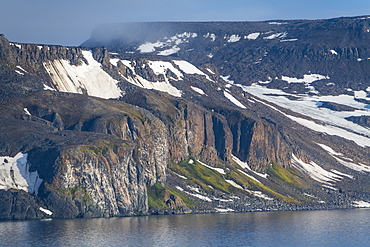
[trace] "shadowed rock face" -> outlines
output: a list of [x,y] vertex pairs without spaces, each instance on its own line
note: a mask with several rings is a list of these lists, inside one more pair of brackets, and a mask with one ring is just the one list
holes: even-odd
[[[92,217],[104,217],[153,213],[216,212],[226,208],[238,211],[343,208],[352,207],[354,202],[370,200],[370,192],[366,184],[369,167],[369,141],[366,129],[348,127],[348,122],[368,127],[367,105],[369,53],[367,46],[370,19],[344,18],[331,20],[241,23],[167,23],[135,24],[136,28],[145,26],[137,36],[126,33],[133,28],[116,26],[112,38],[98,41],[98,29],[83,46],[103,45],[108,47],[87,48],[38,45],[12,43],[0,35],[0,155],[13,157],[20,152],[28,154],[29,172],[36,172],[43,181],[37,195],[28,193],[15,186],[6,190],[0,190],[1,219],[22,219]],[[315,109],[348,119],[345,126],[334,126],[325,120],[285,106],[292,101],[298,108],[310,96],[331,96],[326,98],[313,98]],[[114,99],[102,99],[88,94],[97,88],[106,91],[114,83],[115,88]],[[359,139],[324,132],[322,127],[340,128]],[[78,94],[67,91],[59,92],[61,82],[72,85]],[[347,101],[333,103],[330,98],[342,94]],[[276,91],[257,94],[255,89]],[[356,109],[364,115],[352,114]],[[8,173],[0,165],[0,173]],[[90,71],[91,64],[99,65]],[[63,65],[52,71],[52,66]]]

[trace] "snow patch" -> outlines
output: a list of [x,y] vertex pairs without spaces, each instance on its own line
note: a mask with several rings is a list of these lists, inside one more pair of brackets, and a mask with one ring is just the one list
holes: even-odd
[[221,75],[220,77],[226,82],[230,84],[234,84],[234,81],[232,80],[230,80],[231,75],[223,76]]
[[196,74],[205,76],[209,81],[214,82],[209,76],[197,68],[197,67],[190,63],[184,60],[173,60],[173,61],[180,69],[181,70],[186,74]]
[[370,208],[370,202],[362,201],[353,201],[352,204],[354,207],[363,208]]
[[148,42],[147,42],[141,45],[136,49],[139,51],[141,52],[139,53],[148,53],[153,52],[157,49],[154,48],[162,47],[165,43],[158,41],[154,43]]
[[[207,68],[205,69],[210,73],[214,75],[215,74],[211,69]],[[370,91],[370,88],[369,89]]]
[[365,165],[361,163],[356,164],[352,162],[341,159],[337,157],[333,156],[336,160],[344,166],[346,166],[346,167],[359,172],[366,172],[370,173],[370,166]]
[[259,37],[260,33],[258,32],[254,33],[252,33],[246,36],[245,35],[245,39],[251,40],[255,40]]
[[220,168],[216,168],[208,165],[198,160],[197,161],[198,163],[208,168],[216,171],[221,174],[225,175],[227,173],[223,170],[225,169]]
[[121,91],[118,86],[116,81],[102,69],[101,64],[94,59],[91,51],[82,51],[83,56],[84,56],[88,63],[87,65],[84,61],[80,66],[71,65],[68,60],[58,60],[48,61],[43,63],[45,69],[50,76],[58,91],[82,94],[86,93],[88,95],[107,99],[112,98],[119,98],[121,95]]
[[50,210],[42,208],[43,207],[39,207],[39,210],[50,216],[53,214]]
[[269,22],[270,25],[279,25],[288,24],[288,22]]
[[43,83],[44,88],[42,89],[44,90],[57,91],[57,90],[48,86],[44,84]]
[[232,103],[241,108],[246,109],[246,107],[239,101],[233,96],[229,93],[225,91],[223,92],[225,97],[231,101]]
[[158,55],[167,56],[174,54],[175,54],[181,50],[177,45],[174,45],[172,48],[164,50],[159,52]]
[[262,184],[259,180],[250,175],[243,171],[239,169],[237,170],[240,172],[251,179],[257,182]]
[[[315,131],[326,133],[330,135],[336,135],[346,139],[354,141],[358,146],[370,146],[370,130],[352,122],[347,120],[346,118],[352,116],[361,116],[363,115],[370,116],[370,112],[367,108],[366,104],[356,101],[354,97],[349,95],[327,96],[315,96],[304,94],[297,95],[285,93],[282,90],[266,88],[265,86],[255,83],[250,86],[245,86],[238,84],[233,84],[236,86],[241,87],[244,91],[281,107],[317,120],[325,124],[320,124],[310,120],[292,116],[285,113],[272,106],[263,101],[255,100],[283,114],[294,121]],[[346,105],[358,109],[358,110],[350,112],[345,112],[333,111],[329,109],[318,107],[318,102],[331,102]],[[322,78],[322,76],[305,76],[305,80],[311,77],[311,81],[318,78]],[[283,96],[294,96],[295,97],[299,96],[299,100],[293,100]],[[295,77],[293,81],[289,76],[289,80],[293,83],[298,80]],[[356,96],[363,96],[365,95],[360,93]]]
[[23,75],[25,74],[17,70],[15,70],[15,72],[21,75]]
[[207,75],[204,73],[192,64],[186,61],[182,60],[176,60],[172,61],[185,73],[188,74],[192,74]]
[[251,169],[247,163],[248,162],[243,162],[238,158],[236,156],[232,155],[232,160],[235,162],[241,167],[245,169],[251,170]]
[[216,211],[222,213],[230,212],[234,212],[234,210],[229,208],[224,208],[226,209],[222,208],[215,208]]
[[251,194],[255,196],[266,200],[270,200],[270,201],[274,199],[264,194],[260,191],[254,191],[245,189],[247,190],[244,190]]
[[207,34],[202,36],[205,38],[209,38],[213,41],[211,42],[215,41],[216,37],[216,35],[212,33],[207,33]]
[[204,91],[202,89],[192,86],[191,85],[191,89],[198,93],[202,95],[205,95]]
[[173,172],[175,175],[183,179],[187,180],[187,177],[181,175],[175,172]]
[[230,43],[234,43],[240,41],[241,37],[237,34],[234,34],[228,37],[227,38],[227,42]]
[[230,184],[234,187],[239,189],[244,190],[244,188],[232,180],[229,180],[225,179],[226,182]]
[[292,161],[291,161],[293,166],[302,172],[309,175],[311,178],[321,183],[331,186],[336,182],[344,178],[340,175],[326,170],[321,167],[314,162],[306,163],[299,159],[293,154],[292,157]]
[[[171,85],[166,75],[167,70],[171,70],[178,78],[173,78],[171,79],[179,80],[183,76],[181,72],[174,67],[171,62],[157,61],[148,61],[150,67],[156,75],[163,74],[165,81],[160,81],[152,82],[147,80],[136,74],[134,66],[136,61],[120,60],[120,62],[126,66],[127,68],[131,70],[133,75],[129,77],[121,76],[130,83],[142,88],[149,89],[153,89],[159,91],[165,92],[176,97],[181,97],[182,91]],[[117,64],[119,62],[115,60],[110,62],[113,64]]]
[[338,54],[335,50],[331,49],[330,52],[334,55],[338,55]]
[[177,34],[169,38],[166,38],[166,37],[161,40],[157,40],[156,42],[147,42],[143,44],[142,44],[136,49],[141,53],[148,53],[155,52],[158,48],[162,49],[165,48],[169,48],[158,52],[158,55],[168,56],[177,53],[181,49],[177,46],[183,43],[189,42],[190,37],[191,38],[195,38],[197,37],[197,33],[185,32],[181,34]]
[[26,107],[25,109],[24,107],[24,111],[27,115],[31,116],[31,114]]
[[184,191],[184,189],[178,186],[175,186],[175,188],[181,191]]
[[169,70],[175,74],[177,78],[173,78],[171,79],[180,80],[183,76],[183,75],[179,70],[174,67],[172,63],[163,61],[149,61],[148,63],[150,68],[151,68],[156,75],[160,75],[161,73],[166,79],[167,77],[166,75],[168,70]]
[[33,172],[29,172],[30,164],[27,160],[28,154],[19,153],[13,157],[7,156],[0,156],[0,189],[7,190],[12,188],[25,191],[31,194],[37,194],[40,186],[43,180],[39,178],[37,171]]
[[284,33],[275,33],[263,38],[263,39],[267,40],[271,40],[276,38],[280,38],[281,39],[286,37],[287,36],[287,32],[282,32]]
[[309,84],[315,81],[326,79],[330,79],[330,77],[329,76],[325,76],[318,74],[305,74],[304,76],[303,74],[303,79],[293,78],[295,77],[282,76],[282,80],[285,81],[286,81],[289,83],[307,83]]
[[343,154],[336,152],[330,147],[323,144],[317,143],[319,146],[329,153],[329,154],[338,156],[342,156]]
[[16,66],[16,68],[17,68],[25,73],[29,73],[27,71],[20,66]]
[[200,194],[192,193],[187,191],[183,191],[186,193],[192,196],[200,199],[204,201],[212,202],[212,199],[206,196]]
[[298,39],[294,38],[292,39],[285,39],[279,41],[281,42],[291,42],[298,41]]

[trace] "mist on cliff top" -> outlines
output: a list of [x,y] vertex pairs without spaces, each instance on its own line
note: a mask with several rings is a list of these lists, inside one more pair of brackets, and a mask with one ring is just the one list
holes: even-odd
[[[79,45],[89,38],[92,31],[100,23],[148,22],[157,21],[249,21],[283,19],[311,19],[366,15],[370,13],[370,1],[366,0],[349,1],[345,0],[314,0],[310,1],[302,0],[291,1],[287,0],[276,1],[272,0],[263,0],[259,1],[249,0],[232,0],[228,1],[214,0],[190,0],[186,1],[160,0],[138,0],[134,1],[122,0],[108,0],[104,1],[92,0],[70,0],[58,1],[36,0],[2,0],[0,7],[0,31],[10,40],[15,42],[68,45]],[[130,31],[138,31],[134,34],[143,35],[148,31],[141,25],[140,30],[135,30],[134,25],[131,25],[132,29],[128,29],[125,37],[130,39]],[[107,34],[112,31],[108,30]]]

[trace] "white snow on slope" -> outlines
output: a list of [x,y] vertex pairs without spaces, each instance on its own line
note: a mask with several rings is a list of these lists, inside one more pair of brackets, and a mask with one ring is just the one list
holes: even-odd
[[235,210],[228,208],[223,209],[225,208],[215,208],[216,211],[222,213],[230,212],[234,212]]
[[53,214],[50,210],[42,208],[43,207],[39,207],[39,210],[50,216]]
[[173,60],[173,61],[180,69],[182,71],[186,74],[196,74],[205,76],[208,81],[214,82],[209,76],[197,68],[197,67],[190,63],[184,60]]
[[230,184],[234,187],[239,189],[243,190],[245,189],[234,181],[233,180],[229,180],[225,179],[226,182]]
[[226,174],[224,170],[225,169],[220,168],[216,168],[208,165],[198,160],[197,161],[198,163],[208,168],[216,171],[221,174],[225,175]]
[[252,170],[251,169],[247,163],[248,162],[243,162],[238,158],[236,156],[232,155],[232,160],[235,162],[241,167],[248,170]]
[[353,201],[352,204],[354,207],[363,208],[370,208],[370,202],[362,201]]
[[335,151],[330,147],[326,145],[318,143],[317,144],[331,155],[340,156],[344,155]]
[[248,174],[242,170],[238,169],[239,173],[240,172],[251,179],[257,182],[262,184],[259,180]]
[[131,83],[139,87],[147,89],[153,89],[159,91],[166,92],[176,97],[181,97],[182,93],[182,91],[173,86],[168,82],[164,81],[160,81],[152,82],[147,80],[143,78],[138,75],[134,75],[134,77],[125,77],[126,80]]
[[281,42],[291,42],[298,41],[298,39],[294,38],[292,39],[283,39],[279,41]]
[[270,40],[272,39],[279,38],[281,39],[286,37],[287,36],[287,32],[282,32],[284,33],[275,33],[263,38],[264,39]]
[[245,35],[245,39],[251,40],[255,40],[259,37],[260,33],[258,32],[254,33],[252,33],[246,36]]
[[31,194],[35,194],[37,195],[39,187],[43,180],[39,178],[38,172],[30,172],[29,169],[31,164],[27,162],[28,154],[19,153],[15,157],[5,156],[0,157],[0,189],[7,190],[12,188],[14,189],[23,190]]
[[181,50],[177,45],[175,45],[169,49],[164,50],[159,52],[158,55],[164,56],[168,56],[174,54],[175,54]]
[[157,81],[155,82],[149,81],[141,77],[140,75],[136,74],[134,66],[135,65],[135,61],[111,59],[110,62],[116,67],[119,61],[132,71],[133,76],[128,76],[126,77],[122,75],[121,76],[130,83],[142,88],[155,90],[168,93],[176,97],[181,97],[182,91],[171,85],[166,75],[166,71],[169,69],[179,78],[171,78],[177,80],[182,78],[181,72],[176,69],[172,64],[168,62],[158,61],[149,61],[149,66],[153,71],[157,75],[161,74],[164,75],[164,81]]
[[44,67],[50,76],[58,91],[83,94],[87,93],[88,95],[107,99],[112,98],[119,98],[121,95],[121,90],[118,88],[117,83],[113,78],[102,69],[101,64],[96,61],[93,57],[91,51],[82,51],[83,55],[88,62],[88,65],[84,62],[79,66],[71,65],[69,61],[65,60],[57,60],[44,62]]
[[309,84],[315,81],[326,79],[330,79],[330,77],[329,76],[325,76],[318,74],[305,74],[304,76],[303,74],[303,79],[300,79],[292,77],[286,76],[282,76],[282,80],[286,81],[289,83],[302,83]]
[[[370,130],[345,119],[350,116],[357,116],[366,115],[370,116],[370,112],[366,104],[356,101],[353,96],[348,95],[330,96],[321,96],[299,95],[289,94],[277,89],[270,89],[258,84],[253,84],[250,86],[245,86],[237,84],[233,85],[238,86],[245,91],[262,99],[275,104],[283,108],[291,110],[298,113],[313,118],[325,124],[319,124],[309,120],[291,116],[278,110],[271,105],[261,101],[261,102],[278,111],[295,121],[313,130],[326,133],[330,135],[336,135],[353,141],[361,146],[370,146]],[[359,109],[351,112],[344,112],[334,111],[324,108],[320,108],[318,103],[325,101],[346,105]],[[291,100],[284,96],[297,96],[301,98],[298,100]]]
[[215,41],[216,37],[216,35],[212,33],[206,33],[208,34],[202,36],[205,38],[209,38],[213,41]]
[[192,86],[191,85],[191,89],[198,93],[202,95],[205,95],[204,91],[202,89]]
[[214,75],[215,74],[211,69],[207,68],[205,69],[210,73]]
[[279,25],[288,24],[288,22],[269,22],[270,25]]
[[248,162],[244,162],[237,158],[236,156],[232,155],[232,160],[237,163],[237,164],[243,168],[248,170],[251,171],[257,175],[261,177],[266,178],[268,177],[268,174],[265,173],[263,174],[252,170],[247,163]]
[[161,73],[166,79],[166,74],[168,70],[169,70],[175,74],[177,78],[173,78],[171,79],[180,80],[183,76],[183,75],[179,70],[174,67],[172,63],[164,61],[149,61],[148,63],[150,68],[151,68],[156,75],[160,75]]
[[142,44],[136,49],[141,53],[148,53],[155,52],[158,48],[162,49],[165,48],[169,48],[158,52],[158,55],[168,56],[178,52],[180,49],[178,46],[179,44],[189,42],[190,37],[191,38],[195,38],[197,37],[197,33],[185,32],[181,34],[177,34],[169,38],[165,37],[164,38],[153,43],[154,42],[147,42],[143,44]]
[[237,34],[233,34],[233,35],[226,37],[228,43],[234,43],[240,41],[241,37]]
[[274,199],[264,194],[260,191],[254,191],[245,189],[247,190],[244,190],[255,196],[266,200],[274,200]]
[[30,116],[31,116],[31,115],[27,108],[24,108],[25,113]]
[[165,43],[158,41],[154,43],[148,42],[147,42],[139,46],[137,49],[138,50],[142,53],[148,53],[153,52],[157,49],[154,48],[162,47]]
[[291,161],[293,166],[302,172],[309,175],[311,178],[321,183],[331,186],[336,182],[342,179],[344,177],[334,172],[330,172],[324,169],[314,162],[312,160],[310,163],[306,163],[299,159],[293,154],[292,157],[292,161]]
[[56,91],[58,90],[55,90],[55,89],[48,86],[44,84],[42,85],[44,86],[43,90]]
[[333,156],[338,162],[347,167],[353,170],[360,172],[366,172],[370,173],[370,167],[361,163],[356,164],[347,160],[342,159],[338,157]]
[[230,84],[234,84],[234,81],[232,80],[230,80],[231,75],[223,76],[221,75],[220,77],[226,82]]
[[24,75],[24,73],[29,73],[27,71],[20,66],[16,66],[17,69],[14,71],[17,72],[19,74]]
[[225,97],[231,101],[232,103],[241,108],[245,109],[246,107],[239,101],[233,96],[229,93],[225,91],[223,92]]
[[200,199],[204,201],[213,202],[211,201],[213,200],[208,197],[200,194],[192,193],[191,193],[187,191],[183,191],[186,193],[190,195]]
[[15,72],[21,75],[24,75],[24,73],[19,71],[20,70],[15,70]]

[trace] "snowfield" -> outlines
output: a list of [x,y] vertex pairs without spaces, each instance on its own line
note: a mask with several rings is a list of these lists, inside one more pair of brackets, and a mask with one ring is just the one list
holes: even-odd
[[336,189],[332,187],[335,183],[336,182],[344,178],[345,177],[352,178],[352,176],[336,171],[337,170],[328,171],[324,169],[314,162],[312,160],[310,163],[306,163],[301,160],[298,158],[293,154],[292,161],[293,166],[305,174],[307,174],[313,179],[325,185],[329,188]]
[[[279,89],[273,89],[265,87],[270,81],[260,82],[247,86],[237,84],[233,85],[241,87],[244,91],[273,104],[267,104],[264,100],[259,102],[266,105],[283,114],[293,120],[313,130],[331,135],[336,135],[355,142],[358,145],[363,147],[370,146],[370,129],[364,127],[345,119],[351,116],[370,116],[370,111],[366,104],[359,102],[354,99],[359,98],[367,100],[365,91],[354,91],[355,96],[346,95],[330,96],[326,96],[303,94],[294,94],[286,93]],[[319,80],[328,79],[330,77],[316,74],[310,74],[301,79],[284,76],[281,78],[289,83],[302,83],[308,86],[313,82]],[[330,102],[352,107],[356,109],[355,111],[335,111],[325,108],[320,107],[321,102]],[[318,122],[289,115],[271,105],[274,104],[281,107],[311,118],[318,121]],[[299,97],[297,100],[290,99],[289,96]]]
[[56,89],[59,91],[82,94],[86,93],[88,95],[107,99],[112,98],[119,98],[121,95],[121,91],[118,86],[116,81],[102,69],[101,64],[94,59],[91,51],[82,51],[83,56],[88,61],[88,65],[84,62],[80,65],[71,65],[69,61],[65,60],[58,60],[48,61],[43,63],[45,69],[50,76]]
[[19,153],[13,157],[7,156],[0,156],[0,189],[6,190],[11,189],[16,189],[25,191],[31,194],[38,194],[38,190],[43,180],[39,178],[37,171],[33,172],[29,172],[30,164],[27,160],[28,154]]
[[239,101],[233,96],[229,93],[225,91],[223,92],[224,94],[224,96],[234,104],[239,107],[245,109],[246,107]]
[[[199,35],[197,33],[185,32],[181,34],[177,34],[169,38],[165,37],[164,38],[153,43],[154,42],[146,42],[143,44],[139,45],[137,49],[135,49],[141,53],[150,53],[159,50],[157,54],[160,55],[164,56],[168,56],[176,53],[182,49],[178,46],[178,45],[189,42],[189,39],[194,38],[195,38]],[[164,50],[161,50],[165,48],[168,48]]]

